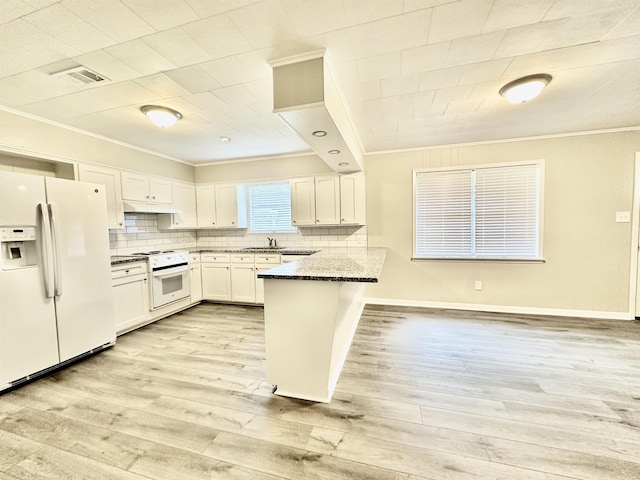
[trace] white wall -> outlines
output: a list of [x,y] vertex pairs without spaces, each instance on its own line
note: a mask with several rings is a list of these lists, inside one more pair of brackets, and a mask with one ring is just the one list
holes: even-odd
[[[567,137],[373,155],[366,158],[367,220],[370,246],[385,246],[388,252],[381,282],[367,286],[366,297],[392,303],[548,313],[596,314],[622,318],[629,307],[631,223],[615,223],[615,212],[632,210],[634,157],[640,146],[640,131]],[[460,165],[473,165],[527,160],[545,159],[544,263],[516,263],[469,261],[412,261],[412,169]],[[483,281],[483,291],[474,291],[474,280]]]
[[18,153],[34,157],[57,158],[70,162],[86,162],[142,172],[190,182],[194,182],[194,170],[192,166],[176,162],[166,158],[97,137],[88,135],[69,129],[43,122],[0,109],[0,151]]

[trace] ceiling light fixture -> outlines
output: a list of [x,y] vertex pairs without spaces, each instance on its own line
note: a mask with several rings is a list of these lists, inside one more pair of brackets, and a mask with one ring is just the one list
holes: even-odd
[[552,79],[551,75],[547,74],[534,74],[517,79],[503,86],[499,91],[500,95],[506,98],[509,102],[514,104],[526,102],[536,97]]
[[350,164],[347,162],[340,162],[338,165],[342,167],[348,166]]
[[340,150],[334,149],[330,150],[329,149],[328,153],[333,155],[341,153],[340,152]]
[[221,142],[225,143],[229,143],[231,141],[230,137],[226,136],[221,136],[220,138]]
[[322,130],[320,130],[312,132],[312,135],[318,137],[323,137],[327,135],[327,132]]
[[151,105],[146,105],[140,108],[141,112],[145,114],[150,121],[156,125],[163,128],[169,128],[176,124],[177,121],[183,118],[182,113],[167,107]]

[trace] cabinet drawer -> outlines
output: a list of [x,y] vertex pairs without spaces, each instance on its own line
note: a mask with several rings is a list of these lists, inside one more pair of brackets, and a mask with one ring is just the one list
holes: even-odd
[[281,258],[280,254],[256,254],[255,257],[255,263],[258,264],[280,264],[281,262]]
[[146,274],[147,270],[146,262],[139,262],[135,263],[131,263],[127,264],[116,265],[112,267],[111,272],[112,279],[127,277],[142,274]]
[[189,263],[198,263],[201,261],[200,254],[201,253],[189,253]]
[[254,255],[252,254],[234,254],[232,255],[231,256],[231,262],[234,263],[254,263]]
[[200,256],[201,262],[216,263],[230,263],[230,255],[223,253],[202,253]]

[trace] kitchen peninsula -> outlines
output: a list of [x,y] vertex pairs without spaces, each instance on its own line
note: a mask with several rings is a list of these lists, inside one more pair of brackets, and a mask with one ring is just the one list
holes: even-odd
[[264,307],[267,380],[275,386],[275,394],[321,402],[330,402],[364,306],[364,284],[377,282],[380,277],[386,253],[386,248],[347,248],[326,250],[298,261],[284,264],[258,274],[258,278],[264,279],[265,298]]

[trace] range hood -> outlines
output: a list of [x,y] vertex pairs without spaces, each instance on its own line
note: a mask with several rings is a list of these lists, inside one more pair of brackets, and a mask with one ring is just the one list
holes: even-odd
[[181,213],[181,210],[170,205],[154,204],[132,201],[128,201],[124,200],[123,203],[124,208],[124,212],[129,213],[133,212],[142,213],[152,213],[175,214]]

